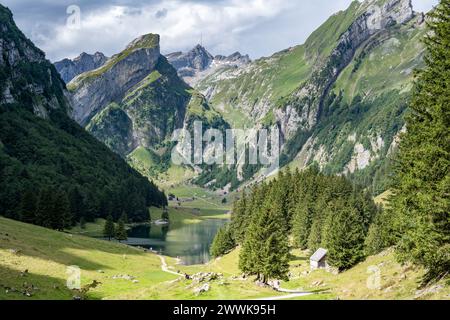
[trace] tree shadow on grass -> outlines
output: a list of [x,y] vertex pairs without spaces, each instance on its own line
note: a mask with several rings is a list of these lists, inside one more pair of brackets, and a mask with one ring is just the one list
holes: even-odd
[[[22,223],[6,219],[0,219],[0,249],[11,250],[17,253],[17,257],[24,256],[32,257],[46,260],[68,266],[72,265],[76,265],[85,270],[93,270],[106,269],[109,267],[102,263],[103,253],[119,256],[126,255],[147,255],[144,251],[124,245],[101,240],[58,232],[48,229]],[[84,257],[75,253],[76,250],[87,252]]]
[[66,287],[66,282],[62,279],[55,278],[48,276],[31,273],[26,273],[11,269],[0,264],[0,300],[71,300],[75,294],[74,292]]
[[289,253],[289,261],[300,261],[298,262],[303,261],[308,261],[309,259],[309,258],[302,256],[298,256],[291,253]]

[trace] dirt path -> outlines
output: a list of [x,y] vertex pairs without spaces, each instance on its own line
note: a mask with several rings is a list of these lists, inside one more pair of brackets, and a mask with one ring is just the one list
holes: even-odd
[[[306,292],[303,292],[299,293],[294,293],[287,295],[283,296],[279,296],[267,297],[256,299],[256,301],[267,301],[284,300],[291,299],[301,297],[312,295],[314,294],[312,293]],[[282,292],[284,291],[279,291]]]
[[[286,289],[280,288],[275,289],[279,292],[287,293],[291,293],[289,295],[279,296],[274,296],[255,299],[251,299],[253,300],[258,301],[266,301],[285,300],[312,295],[314,293],[306,292],[299,292],[295,290]],[[176,272],[170,270],[164,257],[159,255],[158,256],[161,261],[161,268],[163,272],[169,273],[175,275],[184,277],[186,275]]]
[[184,277],[186,275],[179,273],[175,272],[170,270],[168,266],[164,257],[159,255],[158,256],[161,261],[161,267],[162,271],[168,273],[179,276],[183,276]]

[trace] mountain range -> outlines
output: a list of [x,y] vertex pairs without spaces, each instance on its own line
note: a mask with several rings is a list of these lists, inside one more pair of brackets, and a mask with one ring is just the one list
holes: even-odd
[[90,71],[98,68],[105,64],[108,59],[103,53],[97,52],[91,55],[84,52],[77,57],[73,59],[64,59],[60,61],[54,63],[57,70],[60,74],[65,83],[69,83],[75,77],[82,73]]
[[[161,54],[158,35],[149,34],[132,41],[124,50],[108,59],[102,54],[90,55],[82,54],[78,59],[55,63],[65,81],[74,76],[67,85],[69,93],[63,95],[71,104],[70,116],[102,142],[146,176],[157,179],[159,174],[170,172],[173,166],[170,162],[171,138],[175,129],[192,127],[193,120],[203,120],[205,128],[276,128],[280,130],[282,147],[281,165],[301,168],[316,165],[324,172],[330,174],[345,174],[377,193],[386,189],[389,183],[390,157],[395,150],[399,133],[403,131],[406,105],[411,93],[414,69],[422,67],[424,50],[421,41],[426,32],[423,13],[414,12],[410,0],[367,0],[362,2],[354,1],[348,8],[333,15],[315,31],[304,43],[252,62],[248,56],[237,53],[230,56],[214,56],[199,44],[187,53],[177,52],[165,56]],[[247,166],[208,166],[182,169],[193,173],[185,175],[199,185],[220,188],[232,189],[262,178],[261,167]],[[8,92],[4,90],[4,100],[9,98]]]
[[151,182],[129,166],[124,160],[88,133],[71,118],[74,109],[68,92],[64,83],[54,66],[45,58],[45,54],[35,46],[18,28],[14,22],[12,13],[0,4],[0,100],[0,179],[2,187],[0,191],[0,211],[4,216],[53,228],[65,228],[83,219],[89,221],[112,214],[117,220],[123,211],[133,221],[148,221],[148,205],[162,206],[168,203],[165,195]]

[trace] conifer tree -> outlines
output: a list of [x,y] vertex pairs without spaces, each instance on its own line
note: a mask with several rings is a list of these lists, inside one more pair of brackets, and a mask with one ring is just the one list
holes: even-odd
[[30,189],[27,189],[23,196],[21,204],[21,217],[22,221],[26,222],[31,224],[36,222],[36,214],[38,202],[38,198],[35,191]]
[[294,214],[293,221],[293,226],[292,233],[294,237],[294,244],[298,247],[302,249],[306,249],[308,245],[308,241],[311,229],[312,222],[312,218],[314,214],[313,211],[311,201],[309,198],[305,198],[297,207]]
[[72,213],[74,221],[80,221],[82,217],[86,221],[84,214],[85,214],[85,207],[84,205],[85,201],[83,196],[78,186],[75,186],[69,193],[70,209]]
[[338,199],[329,204],[324,225],[323,238],[323,244],[328,251],[328,260],[329,264],[342,270],[349,268],[361,261],[364,257],[364,249],[365,233],[363,219],[355,208],[344,201],[346,200]]
[[55,195],[53,201],[53,205],[51,209],[51,228],[61,231],[66,228],[71,226],[73,217],[70,210],[70,203],[68,198],[67,193],[62,190],[58,190]]
[[394,224],[393,217],[388,210],[383,210],[380,208],[377,212],[369,229],[365,241],[365,251],[366,255],[374,255],[379,253],[383,250],[391,246],[395,245],[395,238],[392,236],[395,234],[394,229]]
[[80,220],[80,228],[82,229],[86,229],[86,221],[84,217],[81,217]]
[[121,217],[118,222],[117,230],[116,231],[115,238],[120,241],[123,241],[128,239],[127,233],[124,220]]
[[109,215],[106,220],[103,232],[103,235],[111,241],[111,240],[115,235],[115,227],[113,219],[114,218],[110,215]]
[[439,5],[430,13],[427,22],[430,31],[425,40],[426,49],[424,70],[419,71],[410,108],[410,114],[407,120],[407,132],[401,137],[394,184],[394,195],[391,200],[391,214],[397,215],[398,254],[401,261],[410,261],[424,266],[428,271],[424,281],[436,279],[447,273],[450,269],[450,203],[449,199],[450,185],[450,33],[450,0],[441,0]]
[[234,240],[230,229],[229,226],[220,229],[215,237],[210,249],[211,256],[216,257],[222,256],[228,253],[233,249],[236,247],[235,241]]
[[54,194],[52,190],[48,189],[43,189],[45,190],[41,190],[39,198],[38,203],[36,214],[36,223],[41,226],[48,228],[52,227],[52,214],[54,207]]
[[265,283],[271,279],[286,279],[288,271],[289,253],[288,233],[285,228],[285,217],[278,202],[274,201],[274,195],[267,197],[262,207],[254,217],[251,222],[242,250],[239,263],[241,270],[250,274],[258,275],[256,276]]
[[311,230],[308,238],[308,242],[307,247],[313,252],[320,248],[322,243],[322,218],[317,215],[316,215],[311,226]]
[[[245,192],[244,192],[241,199],[235,202],[233,206],[232,215],[232,220],[230,228],[233,234],[235,241],[239,243],[243,243],[245,235],[246,230],[248,226],[250,217],[247,213],[248,213],[248,209],[247,196]],[[256,189],[254,189],[252,195],[255,196]]]
[[317,200],[314,207],[314,213],[312,218],[313,220],[310,231],[308,239],[308,247],[311,251],[315,251],[322,246],[322,238],[324,223],[324,221],[326,218],[327,211],[326,210],[328,206],[328,201],[325,196],[321,195]]

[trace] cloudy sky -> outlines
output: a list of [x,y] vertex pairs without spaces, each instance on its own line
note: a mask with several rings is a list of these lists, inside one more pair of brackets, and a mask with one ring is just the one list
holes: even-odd
[[[230,54],[236,51],[249,54],[253,58],[270,55],[278,51],[300,43],[332,14],[349,6],[352,0],[303,0],[299,1],[283,0],[118,0],[0,0],[1,4],[9,7],[13,12],[16,22],[28,37],[47,53],[48,58],[54,61],[67,57],[74,57],[83,51],[90,53],[100,51],[109,56],[120,51],[132,40],[140,35],[152,32],[162,35],[161,44],[163,53],[188,50],[201,41],[205,47],[214,54]],[[412,0],[416,11],[428,11],[439,0]],[[78,7],[81,13],[78,20]]]

